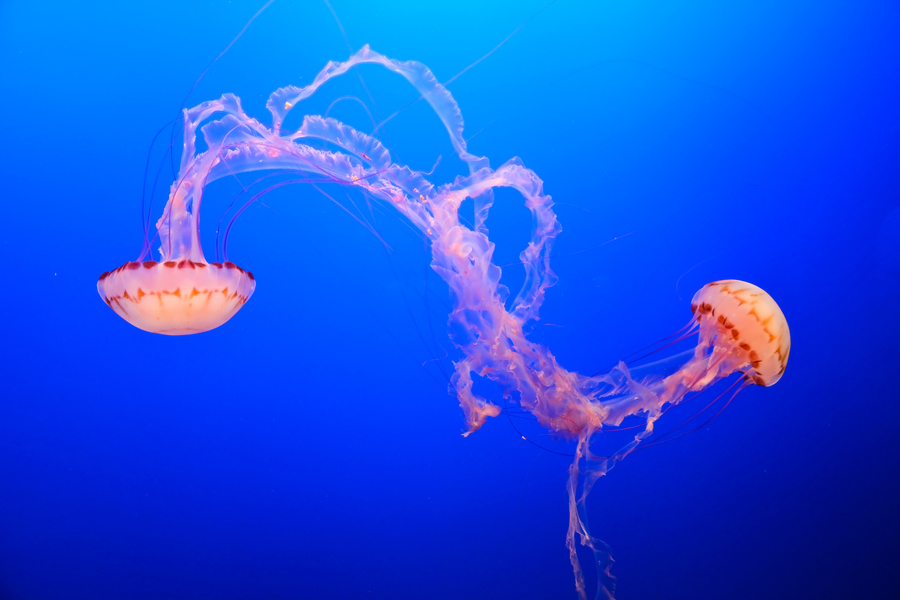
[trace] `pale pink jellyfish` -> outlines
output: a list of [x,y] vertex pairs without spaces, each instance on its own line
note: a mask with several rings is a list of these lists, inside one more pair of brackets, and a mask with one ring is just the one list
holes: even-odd
[[[736,281],[716,281],[699,290],[692,304],[695,316],[686,335],[698,330],[698,344],[690,359],[669,377],[634,378],[624,362],[607,373],[589,377],[562,368],[548,348],[527,339],[525,325],[538,319],[545,293],[557,280],[549,264],[553,240],[562,231],[540,178],[516,157],[493,170],[486,159],[468,153],[463,134],[463,119],[457,103],[424,64],[392,60],[365,47],[343,63],[329,62],[308,87],[285,87],[273,92],[266,105],[272,117],[271,128],[244,113],[238,98],[230,94],[184,111],[184,151],[179,172],[158,225],[160,261],[134,261],[100,277],[99,294],[119,315],[143,330],[168,334],[197,333],[224,324],[248,300],[256,285],[252,275],[231,263],[206,263],[199,242],[199,216],[203,191],[209,182],[241,173],[264,170],[302,173],[301,181],[332,182],[355,187],[374,199],[392,206],[430,242],[433,268],[449,285],[452,307],[449,317],[453,342],[460,352],[449,388],[465,412],[467,436],[502,412],[499,406],[473,392],[474,375],[497,381],[504,388],[506,397],[532,413],[551,433],[577,442],[574,461],[568,472],[569,526],[567,540],[579,595],[586,599],[585,583],[576,553],[576,538],[596,551],[600,576],[598,594],[613,595],[605,548],[589,534],[583,503],[596,480],[649,436],[664,409],[734,373],[742,373],[744,384],[773,385],[783,374],[791,345],[784,315],[769,295],[753,285]],[[468,165],[469,174],[437,187],[424,174],[393,162],[387,149],[377,139],[331,118],[306,114],[298,130],[281,132],[285,116],[328,80],[364,63],[379,64],[409,81],[444,124],[457,155]],[[521,291],[508,302],[509,290],[500,283],[501,269],[492,262],[494,248],[485,225],[497,186],[518,190],[534,220],[531,239],[519,256],[526,275]],[[600,458],[589,451],[592,435],[634,414],[646,420],[642,430],[614,456]],[[467,197],[474,200],[475,218],[472,227],[460,219],[459,207]],[[207,150],[196,151],[197,130],[201,131]]]
[[[655,423],[668,407],[680,403],[688,393],[702,391],[717,381],[739,372],[741,385],[735,393],[747,385],[770,386],[777,382],[784,372],[790,351],[790,332],[782,311],[769,294],[753,284],[735,280],[724,280],[706,284],[694,296],[691,307],[694,317],[676,341],[682,341],[697,333],[698,341],[688,360],[674,373],[666,377],[634,378],[625,363],[621,362],[608,373],[590,378],[575,377],[582,389],[597,387],[584,395],[587,401],[572,402],[564,412],[554,407],[547,413],[540,407],[533,411],[542,423],[552,423],[551,430],[578,441],[575,459],[571,467],[568,485],[570,518],[567,542],[580,596],[586,598],[586,589],[576,553],[576,536],[595,553],[599,576],[597,597],[614,597],[614,579],[609,572],[609,554],[604,544],[590,535],[584,510],[584,502],[594,483],[653,433]],[[620,426],[625,418],[634,415],[644,415],[644,428],[612,456],[596,456],[588,449],[592,435],[604,426]],[[582,473],[580,465],[583,461],[585,468]]]

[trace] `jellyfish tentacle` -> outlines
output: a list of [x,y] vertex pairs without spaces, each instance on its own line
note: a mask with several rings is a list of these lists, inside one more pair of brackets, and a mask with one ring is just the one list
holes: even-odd
[[431,106],[443,123],[450,136],[455,151],[469,166],[472,173],[488,165],[488,159],[469,154],[463,134],[464,121],[459,106],[448,90],[436,79],[430,69],[423,64],[416,61],[397,61],[371,50],[369,46],[365,45],[345,62],[330,61],[319,73],[311,84],[301,87],[287,85],[272,93],[266,105],[273,118],[274,131],[278,133],[288,112],[301,101],[311,96],[319,87],[332,78],[343,74],[356,65],[368,63],[381,65],[405,78]]
[[300,128],[286,139],[295,141],[304,137],[313,137],[337,145],[361,158],[366,157],[376,170],[385,170],[391,165],[391,158],[389,152],[380,141],[373,137],[359,131],[333,118],[314,115],[306,115]]

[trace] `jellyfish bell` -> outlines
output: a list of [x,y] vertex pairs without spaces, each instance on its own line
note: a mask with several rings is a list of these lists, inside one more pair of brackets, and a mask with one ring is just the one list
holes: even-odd
[[701,288],[692,299],[691,308],[700,329],[700,339],[695,356],[705,353],[711,347],[713,352],[709,355],[709,371],[721,377],[736,371],[742,371],[747,382],[764,387],[774,385],[784,374],[790,351],[790,331],[783,313],[772,297],[758,286],[738,280],[723,280],[709,283]]
[[209,331],[227,322],[250,298],[256,285],[253,275],[230,262],[220,263],[185,260],[159,262],[153,261],[132,261],[100,276],[97,286],[100,296],[117,314],[136,327],[149,332],[170,335],[184,335]]

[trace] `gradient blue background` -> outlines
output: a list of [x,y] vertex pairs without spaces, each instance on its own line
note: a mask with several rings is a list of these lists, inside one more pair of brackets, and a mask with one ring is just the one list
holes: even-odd
[[[373,598],[555,599],[575,597],[566,549],[566,458],[524,443],[503,416],[464,439],[462,415],[441,374],[457,354],[446,340],[444,293],[421,242],[388,208],[377,213],[378,230],[394,250],[387,254],[373,236],[311,189],[281,189],[243,215],[232,235],[231,258],[257,275],[258,291],[229,324],[204,335],[174,338],[146,334],[115,316],[96,295],[96,278],[140,251],[140,191],[147,151],[154,133],[175,115],[191,84],[263,2],[3,2],[0,6],[0,97],[3,200],[0,380],[0,599],[316,599]],[[894,2],[626,2],[558,0],[450,87],[463,110],[473,153],[489,156],[494,167],[517,155],[543,178],[563,226],[552,263],[559,277],[532,332],[570,369],[591,373],[682,326],[689,317],[689,297],[707,281],[732,277],[757,283],[777,299],[790,323],[794,346],[786,375],[773,389],[749,388],[708,428],[630,457],[598,484],[588,504],[594,532],[612,546],[620,598],[888,598],[900,584],[900,391],[900,316],[900,10]],[[444,82],[484,54],[545,5],[545,0],[418,2],[332,1],[355,50],[365,43],[393,58],[421,60]],[[348,57],[344,40],[324,3],[277,0],[197,86],[188,104],[235,92],[249,113],[267,122],[264,99],[280,85],[309,83],[328,60]],[[433,181],[444,182],[462,170],[437,119],[419,102],[392,121],[386,131],[400,160],[425,171],[443,154]],[[501,192],[489,222],[500,264],[513,263],[529,232],[529,217],[516,195]],[[416,98],[405,81],[371,66],[361,70],[383,116]],[[321,114],[338,95],[366,96],[353,76],[329,84],[302,110]],[[204,204],[204,241],[237,186],[222,182]],[[362,110],[344,102],[332,114],[368,130]],[[514,264],[503,271],[512,286],[521,275]],[[557,452],[568,446],[528,432]]]

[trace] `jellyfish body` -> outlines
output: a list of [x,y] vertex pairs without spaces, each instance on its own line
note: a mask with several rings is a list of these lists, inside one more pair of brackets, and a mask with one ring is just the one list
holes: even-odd
[[[474,392],[476,377],[488,378],[503,386],[506,398],[532,413],[553,435],[578,442],[568,479],[569,517],[567,540],[579,595],[586,599],[586,588],[576,552],[576,538],[596,552],[601,574],[599,588],[612,592],[603,578],[604,547],[589,532],[583,503],[595,482],[650,434],[664,409],[736,372],[744,372],[745,384],[772,385],[783,374],[791,342],[782,312],[766,293],[752,285],[734,281],[709,283],[694,297],[692,327],[700,330],[694,355],[675,373],[665,378],[635,378],[623,362],[606,373],[589,377],[564,369],[547,347],[529,340],[526,325],[537,320],[546,291],[558,280],[549,265],[552,244],[561,229],[540,178],[516,157],[493,170],[486,159],[467,152],[461,111],[451,95],[422,63],[395,61],[364,47],[345,62],[330,62],[308,86],[280,88],[268,98],[271,128],[246,114],[233,94],[184,111],[184,150],[181,167],[158,225],[160,261],[130,262],[102,276],[97,286],[102,298],[119,314],[137,327],[158,333],[177,334],[205,331],[226,322],[249,298],[256,286],[252,275],[230,263],[206,263],[199,244],[199,214],[204,187],[219,178],[260,170],[294,171],[318,182],[332,182],[357,188],[371,198],[393,207],[430,242],[433,269],[448,283],[452,305],[449,317],[452,341],[460,353],[449,386],[464,412],[467,436],[501,413],[500,407]],[[421,173],[393,162],[387,149],[375,138],[329,117],[306,115],[297,131],[281,132],[285,117],[328,80],[365,63],[380,65],[406,79],[431,106],[447,130],[452,146],[470,173],[437,187]],[[508,289],[500,283],[501,269],[492,262],[494,247],[485,224],[498,186],[518,190],[534,221],[530,240],[520,255],[525,282],[510,302]],[[614,456],[598,457],[590,452],[590,439],[602,428],[621,424],[629,415],[645,419],[644,428]],[[461,203],[472,198],[476,214],[472,225],[458,215]],[[197,151],[198,130],[203,136],[205,150]]]
[[149,332],[170,335],[182,335],[208,331],[228,321],[251,296],[255,288],[255,281],[251,272],[245,271],[233,263],[206,263],[183,259],[179,261],[131,261],[112,271],[101,275],[97,284],[100,295],[113,310],[134,326]]
[[755,285],[737,280],[724,280],[710,283],[699,290],[692,300],[691,308],[700,326],[700,341],[697,354],[702,354],[705,348],[712,346],[724,357],[710,356],[709,364],[716,364],[715,370],[730,372],[740,370],[757,385],[767,387],[777,382],[784,373],[790,350],[790,334],[787,322],[780,308],[771,296]]

